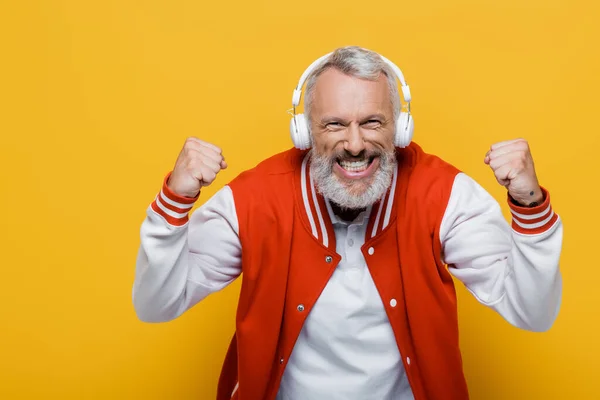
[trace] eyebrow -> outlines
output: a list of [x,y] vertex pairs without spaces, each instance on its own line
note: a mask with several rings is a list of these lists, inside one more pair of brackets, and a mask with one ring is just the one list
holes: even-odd
[[386,118],[383,114],[379,113],[374,113],[376,114],[372,114],[364,118],[363,121],[369,121],[367,120],[377,119],[385,122]]
[[[347,123],[347,122],[348,121],[343,118],[332,116],[325,116],[321,119],[320,123],[324,125],[325,125],[332,122]],[[365,122],[373,119],[377,119],[383,121],[387,120],[386,119],[386,118],[383,114],[379,113],[374,113],[376,114],[371,114],[362,119],[360,123]]]
[[345,119],[337,117],[331,116],[325,116],[321,119],[320,123],[323,125],[325,125],[332,122],[337,122],[345,124],[347,122]]

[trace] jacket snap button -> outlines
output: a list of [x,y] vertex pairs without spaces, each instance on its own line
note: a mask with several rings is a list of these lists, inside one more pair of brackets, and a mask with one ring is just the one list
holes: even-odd
[[280,360],[280,364],[283,364],[284,360],[282,357]]
[[304,309],[304,305],[301,304],[297,306],[297,310],[301,312],[304,311],[305,307]]
[[325,260],[327,263],[331,263],[333,259],[331,256],[327,256],[326,255]]
[[396,307],[397,303],[397,300],[395,299],[391,299],[390,303],[391,307]]
[[409,366],[411,362],[410,357],[406,357],[406,361]]
[[368,249],[368,254],[371,255],[373,255],[375,250],[373,249],[375,248],[371,247]]

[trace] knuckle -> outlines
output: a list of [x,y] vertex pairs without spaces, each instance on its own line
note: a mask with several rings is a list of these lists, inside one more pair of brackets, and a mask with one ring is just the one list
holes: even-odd
[[203,176],[203,181],[208,184],[212,183],[215,179],[215,176],[209,175],[205,175],[207,176]]
[[525,164],[524,163],[523,159],[520,158],[513,161],[512,165],[515,169],[520,170],[522,170],[523,169]]
[[190,163],[191,162],[197,162],[198,158],[199,158],[197,152],[197,151],[192,148],[190,148],[186,150],[186,156]]
[[209,142],[207,142],[207,146],[213,151],[219,154],[223,153],[222,152],[222,149],[218,146],[213,143]]
[[188,163],[187,162],[187,167],[188,171],[195,171],[199,169],[200,169],[201,165],[199,165],[198,161],[194,159],[190,159]]

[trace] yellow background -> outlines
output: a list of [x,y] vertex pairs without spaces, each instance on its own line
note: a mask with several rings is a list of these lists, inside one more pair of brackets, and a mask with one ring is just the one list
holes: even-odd
[[232,332],[239,282],[206,300],[176,321],[164,324],[144,324],[137,320],[130,300],[141,221],[187,136],[195,135],[222,147],[230,166],[202,196],[203,201],[240,172],[268,156],[291,146],[288,129],[291,92],[306,65],[337,46],[356,44],[376,50],[399,64],[412,88],[417,142],[477,178],[505,207],[504,192],[482,160],[489,144],[520,136],[529,139],[542,184],[551,190],[554,206],[564,220],[565,236],[562,266],[565,284],[563,308],[553,329],[544,334],[519,331],[479,304],[460,286],[460,318],[465,369],[473,399],[600,399],[600,382],[598,233],[598,93],[600,89],[598,2],[565,0],[448,0],[363,2],[352,0],[288,2],[280,1],[45,1],[3,0],[0,4],[0,230],[0,399],[213,399],[224,353]]

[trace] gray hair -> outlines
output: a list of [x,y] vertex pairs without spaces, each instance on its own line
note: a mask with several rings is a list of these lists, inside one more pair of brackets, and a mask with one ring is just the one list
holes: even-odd
[[379,78],[381,73],[384,73],[387,78],[393,111],[394,124],[399,116],[401,104],[396,79],[396,75],[389,65],[376,53],[370,50],[356,46],[345,46],[337,49],[315,69],[307,79],[304,103],[304,111],[310,131],[311,125],[310,114],[313,98],[314,87],[319,76],[325,71],[330,68],[334,68],[347,75],[359,78],[375,81]]

